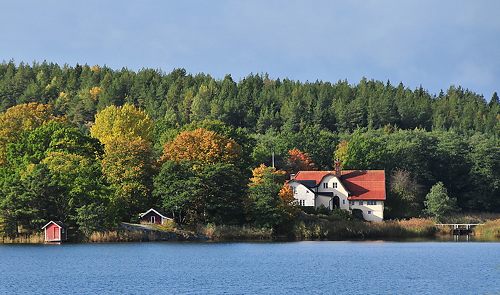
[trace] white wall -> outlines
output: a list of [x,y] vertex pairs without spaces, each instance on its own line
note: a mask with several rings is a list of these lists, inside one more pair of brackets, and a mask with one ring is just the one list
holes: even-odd
[[311,191],[305,186],[297,182],[290,182],[289,185],[291,186],[294,191],[294,198],[297,200],[302,200],[306,201],[304,206],[314,206],[315,204],[314,197],[314,193]]
[[[318,188],[318,192],[333,192],[333,196],[338,196],[340,200],[340,208],[345,210],[349,210],[349,203],[347,199],[348,193],[342,185],[338,178],[332,175],[327,175],[329,176],[324,177]],[[322,197],[321,201],[316,203],[316,207],[318,207],[322,204],[329,209],[329,205],[331,204],[330,197]],[[324,183],[328,184],[328,188],[324,188]],[[337,183],[337,188],[334,188],[334,183]],[[326,204],[323,198],[327,198]]]
[[[355,202],[354,200],[354,205],[350,205],[351,209],[361,209],[363,213],[363,218],[368,221],[373,221],[377,222],[383,220],[384,202],[382,201],[376,201],[377,205],[368,205],[366,200],[363,200],[363,205],[359,205],[360,201],[356,200]],[[371,211],[371,214],[368,214],[369,211]]]

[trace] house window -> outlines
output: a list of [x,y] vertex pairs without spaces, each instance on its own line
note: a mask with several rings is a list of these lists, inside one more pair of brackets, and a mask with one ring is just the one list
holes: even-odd
[[372,214],[372,211],[368,211],[367,213],[370,214]]
[[375,205],[378,203],[375,201],[367,201],[367,205]]
[[296,187],[293,187],[293,193],[296,194],[297,194],[297,190]]
[[342,200],[342,203],[345,204],[345,200]]
[[364,205],[363,201],[359,201],[359,205]]
[[350,201],[350,205],[355,205],[355,202],[354,201]]
[[328,183],[323,183],[323,188],[328,188]]
[[301,206],[305,206],[305,200],[299,200],[299,205]]
[[335,181],[333,184],[333,188],[337,188],[337,183]]

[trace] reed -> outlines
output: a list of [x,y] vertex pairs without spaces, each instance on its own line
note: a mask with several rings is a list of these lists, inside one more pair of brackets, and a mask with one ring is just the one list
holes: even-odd
[[459,213],[444,217],[443,223],[467,223],[471,224],[478,223],[484,223],[491,220],[495,220],[500,219],[500,213],[492,213],[482,212],[480,213]]
[[42,233],[38,233],[34,234],[21,234],[15,237],[0,236],[0,243],[9,244],[40,244],[44,243],[44,234]]
[[474,230],[475,236],[480,239],[489,240],[496,240],[500,239],[500,219],[495,219],[497,220],[492,220],[488,221],[482,225],[477,226]]
[[165,234],[153,231],[137,231],[119,230],[117,231],[94,232],[90,235],[87,240],[88,242],[95,243],[123,242],[136,242],[157,241],[170,240],[175,239],[175,234],[170,236],[166,236]]
[[209,239],[215,241],[233,241],[256,240],[273,240],[273,230],[268,228],[259,228],[250,226],[222,225],[207,224],[207,225],[198,227],[197,231],[205,236]]
[[400,239],[409,238],[430,237],[434,236],[437,230],[433,221],[429,219],[424,219],[416,218],[408,220],[394,221],[389,221],[374,223],[365,222],[354,220],[342,220],[332,221],[308,216],[302,219],[295,225],[293,236],[298,240],[324,240],[363,239]]

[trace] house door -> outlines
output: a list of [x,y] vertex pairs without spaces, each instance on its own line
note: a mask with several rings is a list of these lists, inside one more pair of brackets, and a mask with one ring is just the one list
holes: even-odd
[[55,225],[53,228],[53,240],[59,240],[60,238],[59,231],[59,227],[58,229]]
[[332,203],[332,207],[334,207],[331,209],[339,209],[340,207],[340,200],[338,196],[334,196]]
[[151,216],[151,223],[156,223],[155,220],[156,222],[155,216]]

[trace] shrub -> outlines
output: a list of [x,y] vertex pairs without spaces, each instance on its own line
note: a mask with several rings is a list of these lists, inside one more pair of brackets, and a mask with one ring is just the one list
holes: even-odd
[[364,220],[363,213],[361,209],[353,209],[352,211],[352,215],[355,219],[360,220]]

